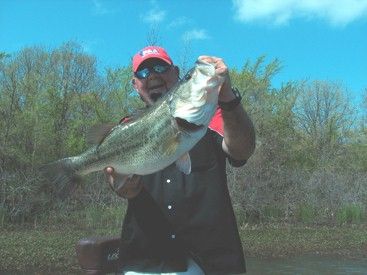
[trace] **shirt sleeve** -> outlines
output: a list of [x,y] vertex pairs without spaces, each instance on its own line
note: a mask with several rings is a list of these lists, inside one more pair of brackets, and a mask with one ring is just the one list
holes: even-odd
[[[222,148],[223,137],[224,135],[223,120],[222,113],[220,108],[217,108],[216,112],[213,117],[210,123],[209,124],[208,128],[214,132],[214,135],[219,147]],[[226,156],[227,159],[231,166],[236,167],[240,167],[246,164],[247,160],[248,159],[238,160],[234,159],[230,156],[224,152],[223,152]]]

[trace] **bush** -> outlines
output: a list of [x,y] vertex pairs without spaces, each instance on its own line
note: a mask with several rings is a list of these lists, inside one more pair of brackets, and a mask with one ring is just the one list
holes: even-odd
[[279,208],[275,206],[265,206],[263,209],[263,220],[267,222],[272,222],[281,220],[284,216],[284,211],[283,211]]
[[297,220],[303,223],[308,224],[309,224],[315,221],[316,219],[315,214],[316,216],[316,213],[315,208],[309,205],[301,205],[298,207],[297,216]]
[[350,205],[345,205],[339,209],[336,215],[336,218],[339,224],[343,224],[360,223],[364,221],[365,221],[365,210],[363,206],[362,205],[354,204],[348,204]]

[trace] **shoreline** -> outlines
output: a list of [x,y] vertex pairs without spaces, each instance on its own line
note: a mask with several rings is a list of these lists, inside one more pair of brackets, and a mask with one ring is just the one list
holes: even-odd
[[[272,225],[256,225],[239,227],[240,236],[243,244],[245,257],[254,258],[287,258],[304,255],[331,256],[351,259],[367,258],[367,225],[331,226]],[[55,272],[65,272],[75,274],[82,274],[76,259],[75,245],[78,240],[90,236],[119,236],[119,230],[93,229],[89,228],[83,229],[45,228],[31,229],[13,228],[7,229],[0,229],[0,272],[15,273],[38,271]]]
[[308,254],[323,256],[336,256],[352,258],[367,257],[367,224],[360,225],[326,226],[292,225],[267,225],[247,227],[247,228],[240,227],[240,234],[244,249],[246,255],[250,257],[275,258],[280,258],[296,256]]

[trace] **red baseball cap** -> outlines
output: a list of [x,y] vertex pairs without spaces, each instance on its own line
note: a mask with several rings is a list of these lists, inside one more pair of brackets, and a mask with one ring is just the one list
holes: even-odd
[[148,46],[142,49],[134,55],[132,63],[133,65],[133,72],[136,72],[141,63],[148,59],[153,58],[157,58],[162,60],[171,65],[173,64],[172,60],[171,59],[167,53],[166,50],[161,47],[155,46]]

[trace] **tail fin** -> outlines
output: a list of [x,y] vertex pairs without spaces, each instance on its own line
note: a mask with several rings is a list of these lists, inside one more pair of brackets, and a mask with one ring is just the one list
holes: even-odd
[[42,166],[40,169],[41,174],[53,184],[52,188],[58,198],[64,199],[72,193],[75,188],[76,188],[77,184],[81,182],[81,177],[75,173],[77,172],[70,158],[66,158]]

